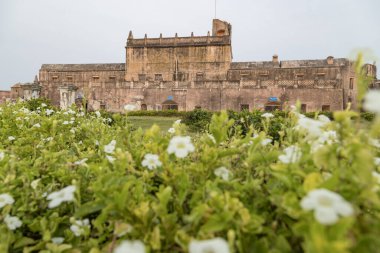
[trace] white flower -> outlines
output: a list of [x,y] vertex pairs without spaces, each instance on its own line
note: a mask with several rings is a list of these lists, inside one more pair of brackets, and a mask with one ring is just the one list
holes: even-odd
[[7,214],[4,219],[4,221],[9,229],[12,230],[14,230],[20,227],[21,227],[22,223],[22,222],[18,217],[12,216],[11,216]]
[[200,241],[192,240],[189,245],[189,253],[230,253],[228,244],[226,240],[222,238],[215,238],[213,239]]
[[379,115],[380,115],[380,90],[371,90],[365,95],[364,99],[363,108],[368,111],[373,112]]
[[137,240],[133,241],[126,240],[124,241],[123,241],[117,246],[113,252],[114,253],[145,253],[145,247],[143,243],[141,241]]
[[265,146],[273,142],[272,141],[272,140],[268,138],[266,138],[260,142],[262,146]]
[[54,140],[53,139],[53,137],[48,137],[44,140],[47,142]]
[[99,111],[95,111],[95,113],[97,117],[101,117],[101,113]]
[[95,146],[99,146],[100,144],[98,140],[95,140]]
[[146,167],[150,170],[156,169],[158,167],[162,166],[162,162],[159,160],[159,156],[154,154],[147,154],[144,156],[144,160],[142,162],[142,166]]
[[88,158],[84,158],[84,159],[74,162],[74,165],[78,165],[78,166],[82,165],[86,165],[86,160],[87,162]]
[[71,128],[70,131],[72,134],[75,134],[75,129],[73,128]]
[[7,205],[10,205],[14,203],[14,199],[13,198],[10,194],[6,193],[2,193],[4,194],[0,194],[0,209]]
[[352,216],[354,212],[353,207],[338,194],[334,192],[330,191],[326,189],[316,189],[309,192],[307,196],[302,199],[301,203],[301,207],[305,210],[314,210],[314,216],[316,220],[320,223],[325,225],[329,225],[333,224],[337,222],[340,216]]
[[55,244],[60,244],[64,242],[64,237],[54,237],[50,239],[52,240],[51,241]]
[[327,144],[328,145],[330,145],[338,141],[338,139],[336,131],[331,130],[329,131],[322,131],[320,135],[316,140],[312,142],[312,144],[311,148],[312,152],[315,152],[320,148]]
[[48,205],[49,208],[54,208],[58,206],[63,202],[69,202],[74,201],[75,198],[74,195],[76,188],[76,187],[71,185],[64,188],[59,191],[54,192],[50,194],[47,196],[47,200],[51,200]]
[[16,138],[13,136],[9,136],[8,139],[10,141],[14,141]]
[[70,123],[68,121],[64,121],[63,124],[64,125],[68,125]]
[[2,161],[4,159],[5,155],[6,154],[2,151],[0,151],[0,161]]
[[326,116],[322,114],[320,115],[318,115],[318,120],[321,122],[326,123],[326,124],[331,122],[331,120]]
[[21,121],[23,119],[21,117],[17,117],[16,119],[17,121]]
[[46,115],[46,116],[50,116],[53,112],[54,114],[54,110],[46,109],[46,113],[45,111]]
[[112,156],[106,155],[107,160],[111,163],[112,163],[117,159]]
[[380,148],[380,141],[377,139],[371,139],[369,140],[371,145],[377,148]]
[[267,119],[269,119],[273,117],[275,116],[271,113],[265,113],[260,116]]
[[168,131],[169,133],[174,134],[175,133],[175,129],[173,128],[169,128]]
[[41,126],[38,122],[37,124],[33,125],[33,127],[40,128]]
[[175,154],[177,158],[182,158],[186,157],[189,153],[194,151],[195,149],[194,145],[191,142],[191,138],[188,136],[184,137],[180,136],[174,136],[170,141],[167,151],[170,154]]
[[39,183],[41,179],[35,179],[37,180],[33,180],[31,183],[31,187],[35,190],[36,190]]
[[76,112],[71,109],[70,108],[67,112],[70,114],[76,114]]
[[29,120],[29,117],[27,117],[23,118],[27,121]]
[[290,146],[285,149],[284,150],[285,154],[279,156],[279,160],[283,163],[287,164],[291,163],[295,163],[299,161],[302,155],[302,153],[299,147],[295,146]]
[[[380,157],[376,157],[378,158],[374,158],[374,162],[376,166],[380,166]],[[1,159],[0,158],[0,160],[1,160]]]
[[114,152],[116,143],[116,140],[112,140],[109,144],[104,146],[104,152],[110,154],[112,154]]
[[41,107],[46,107],[47,105],[45,103],[41,103]]
[[124,110],[128,111],[132,111],[136,110],[136,106],[132,104],[128,104],[124,106]]
[[181,119],[177,120],[172,124],[175,125],[179,125],[181,123]]
[[308,135],[311,138],[315,138],[322,134],[322,129],[321,129],[325,124],[324,122],[312,119],[305,117],[301,117],[303,118],[299,118],[296,128],[298,130],[305,131]]
[[70,226],[70,230],[74,233],[74,235],[78,237],[84,234],[86,228],[90,229],[89,220],[87,219],[83,219],[85,220],[76,220],[73,222],[74,224]]
[[215,175],[221,178],[225,181],[228,181],[230,176],[230,171],[225,167],[220,167],[216,169],[215,168],[214,173]]

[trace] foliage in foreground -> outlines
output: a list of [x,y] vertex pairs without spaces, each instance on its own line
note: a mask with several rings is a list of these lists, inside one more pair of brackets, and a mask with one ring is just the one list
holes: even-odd
[[324,116],[314,120],[306,118],[296,112],[288,113],[279,124],[279,138],[273,141],[268,134],[274,119],[270,114],[259,118],[263,128],[259,131],[250,124],[246,133],[225,113],[213,115],[207,132],[200,134],[192,140],[186,136],[185,125],[176,122],[172,133],[162,134],[157,125],[146,131],[133,130],[121,120],[116,124],[96,113],[89,115],[71,110],[52,112],[44,107],[32,113],[20,104],[1,107],[0,123],[0,252],[120,252],[117,247],[144,249],[148,252],[202,252],[202,244],[194,240],[213,239],[206,244],[215,252],[339,252],[377,252],[380,247],[380,198],[378,177],[380,149],[380,119],[373,122],[369,129],[361,129],[354,112],[336,112],[332,123]]
[[[262,123],[262,115],[266,113],[259,110],[255,110],[250,112],[248,111],[234,112],[236,111],[228,111],[229,118],[234,120],[236,126],[240,126],[242,130],[243,134],[249,133],[249,128],[253,125],[255,129],[260,131],[264,129],[264,125]],[[217,112],[214,112],[198,109],[192,111],[186,112],[182,117],[184,125],[185,124],[189,127],[190,131],[197,132],[206,132],[211,121],[212,115]],[[281,129],[281,125],[284,123],[284,118],[287,118],[289,115],[289,111],[273,111],[274,118],[272,120],[268,134],[273,138],[277,140],[279,139],[278,133]],[[308,112],[304,115],[310,118],[314,118],[320,115],[324,115],[333,121],[333,112]],[[375,113],[365,112],[360,113],[360,118],[364,120],[369,122],[373,121],[375,117]]]

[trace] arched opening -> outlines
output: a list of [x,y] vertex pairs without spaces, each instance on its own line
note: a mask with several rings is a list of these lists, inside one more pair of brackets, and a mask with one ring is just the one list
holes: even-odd
[[270,111],[281,110],[282,107],[280,102],[278,101],[270,101],[266,103],[265,106],[265,111]]
[[174,102],[176,101],[171,100],[167,100],[163,102],[162,105],[162,110],[178,110],[178,103]]
[[145,104],[141,104],[141,109],[142,111],[146,111],[147,109],[147,105]]

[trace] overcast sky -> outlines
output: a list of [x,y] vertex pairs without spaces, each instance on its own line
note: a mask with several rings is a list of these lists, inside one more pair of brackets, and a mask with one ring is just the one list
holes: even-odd
[[[32,82],[41,65],[45,63],[125,63],[125,45],[129,30],[133,30],[134,38],[143,37],[146,32],[149,37],[158,37],[160,33],[171,38],[177,32],[179,36],[189,36],[193,31],[195,35],[206,35],[211,28],[211,23],[214,16],[214,0],[33,0],[0,0],[0,89],[7,89],[16,82]],[[273,54],[278,53],[280,60],[303,59],[323,59],[330,55],[337,57],[352,57],[357,50],[363,50],[370,56],[368,60],[372,62],[380,57],[380,0],[217,0],[217,17],[232,23],[234,61],[249,61],[270,60]]]

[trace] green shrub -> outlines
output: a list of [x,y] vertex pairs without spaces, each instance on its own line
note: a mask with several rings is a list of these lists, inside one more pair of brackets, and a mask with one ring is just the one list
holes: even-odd
[[[47,116],[44,108],[36,111],[25,110],[25,104],[0,106],[0,252],[92,252],[111,252],[124,241],[138,240],[145,244],[147,252],[188,252],[189,244],[195,240],[219,238],[219,243],[225,241],[230,253],[269,252],[316,253],[377,252],[380,246],[378,238],[380,231],[380,163],[378,159],[380,155],[380,117],[367,124],[360,124],[359,114],[351,111],[334,112],[334,121],[328,123],[312,120],[301,123],[296,113],[273,112],[274,118],[262,118],[262,112],[224,113],[214,114],[202,111],[192,112],[190,119],[207,126],[207,132],[198,134],[191,139],[182,124],[174,124],[174,133],[162,133],[156,125],[146,131],[139,129],[132,132],[123,114],[112,114],[115,123],[109,125],[104,117],[91,114],[84,115],[73,110],[57,111]],[[56,237],[62,237],[64,241],[58,245]]]
[[186,124],[189,127],[190,131],[197,132],[201,132],[206,130],[206,128],[210,122],[213,114],[212,112],[200,109],[199,109],[194,110],[189,112],[186,112],[182,117],[182,123]]
[[146,116],[167,117],[182,117],[187,113],[183,111],[171,110],[164,110],[160,111],[130,111],[126,113],[130,116]]
[[35,111],[44,107],[52,109],[51,101],[49,99],[45,98],[37,98],[35,99],[27,100],[24,102],[26,107],[27,108],[32,111]]

